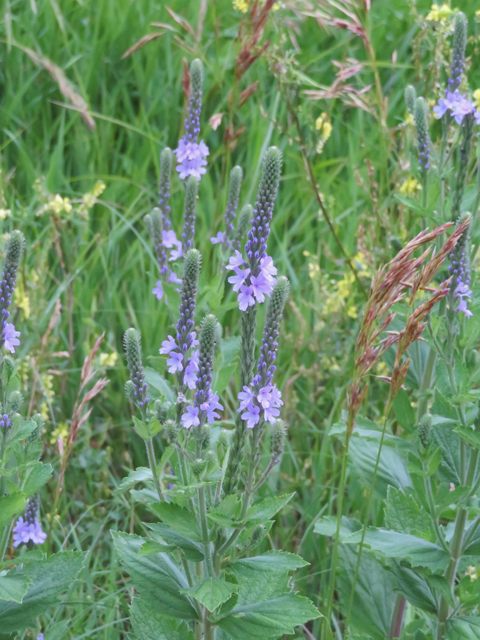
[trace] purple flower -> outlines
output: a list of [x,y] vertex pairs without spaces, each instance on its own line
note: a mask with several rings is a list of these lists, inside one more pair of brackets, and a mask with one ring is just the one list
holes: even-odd
[[218,244],[220,244],[224,242],[226,238],[226,234],[227,233],[219,231],[216,236],[211,238],[210,240],[213,245]]
[[42,632],[37,638],[36,640],[44,640],[44,635]]
[[474,114],[474,117],[477,125],[480,125],[480,110],[476,110]]
[[197,407],[187,406],[186,412],[181,417],[182,423],[184,428],[189,429],[193,426],[198,426],[200,423],[199,416],[198,418],[199,408]]
[[211,394],[207,401],[201,404],[200,409],[206,412],[207,416],[207,421],[209,424],[213,423],[215,419],[220,417],[219,414],[215,413],[216,409],[223,410],[224,407],[218,402],[219,398],[216,393],[211,393]]
[[233,275],[228,278],[228,282],[234,285],[233,290],[234,292],[238,292],[240,288],[244,283],[250,273],[250,269],[248,268],[243,269],[235,268],[235,275]]
[[260,408],[251,402],[247,407],[247,411],[241,415],[242,419],[247,421],[247,428],[251,429],[258,423],[260,418],[259,416],[260,412]]
[[11,323],[7,323],[4,332],[4,345],[7,350],[11,353],[15,353],[15,347],[20,345],[20,340],[19,342],[18,337],[22,333],[15,330],[15,326]]
[[159,281],[156,282],[156,286],[153,290],[152,288],[152,293],[155,295],[158,300],[161,300],[163,297],[163,290],[162,283]]
[[182,279],[177,276],[175,272],[172,271],[170,274],[168,281],[170,283],[182,284]]
[[182,249],[182,242],[176,240],[174,244],[175,244],[177,248],[175,249],[171,248],[170,254],[169,261],[174,261],[178,259],[183,256]]
[[273,407],[269,407],[264,410],[264,419],[272,424],[274,424],[280,414],[280,412],[277,408]]
[[199,180],[201,176],[205,174],[207,162],[206,158],[209,154],[209,149],[203,140],[198,143],[192,141],[188,142],[185,136],[179,141],[178,147],[174,152],[177,156],[178,164],[176,168],[181,179],[186,179],[190,174]]
[[273,259],[268,255],[260,260],[260,272],[266,280],[272,284],[276,283],[275,282],[275,277],[277,274],[277,268],[274,266]]
[[167,339],[162,342],[162,346],[159,351],[160,354],[168,354],[173,350],[178,348],[176,343],[174,339],[170,334]]
[[35,544],[42,544],[46,539],[47,535],[42,530],[41,524],[35,516],[30,522],[27,515],[25,521],[20,515],[13,530],[13,544],[15,548],[22,543],[27,544],[30,540]]
[[182,362],[183,358],[183,355],[173,351],[170,352],[170,357],[167,361],[167,365],[169,365],[169,370],[168,368],[169,373],[174,373],[178,371],[182,372],[183,368]]
[[261,388],[258,393],[257,399],[261,406],[265,409],[271,406],[272,402],[271,397],[272,393],[272,385],[268,384],[267,386]]
[[248,406],[254,399],[255,395],[248,386],[244,386],[243,391],[239,392],[238,397],[240,401],[240,405],[238,411],[239,412],[245,410]]
[[242,285],[240,288],[240,292],[238,296],[239,307],[241,311],[245,311],[249,306],[253,306],[255,304],[255,300],[253,296],[254,290],[253,286],[248,286]]
[[252,276],[250,277],[251,287],[253,290],[253,294],[259,303],[264,302],[265,298],[265,295],[269,296],[272,288],[272,283],[265,279],[264,275],[261,272],[258,277]]
[[9,418],[8,414],[3,414],[0,420],[0,427],[4,428],[2,429],[7,429],[11,426],[11,422]]
[[164,229],[162,233],[163,242],[163,246],[167,248],[172,248],[178,241],[176,236],[175,231],[171,230],[166,231]]
[[467,301],[463,298],[461,298],[460,302],[457,308],[456,309],[457,312],[463,312],[467,318],[471,317],[473,315],[472,311],[468,309],[467,305]]
[[189,389],[195,389],[196,385],[197,377],[197,373],[199,366],[198,361],[199,355],[198,350],[193,352],[188,364],[185,369],[184,377],[184,381],[187,385]]
[[445,99],[440,99],[437,106],[435,106],[433,110],[437,119],[440,119],[449,110],[457,123],[457,124],[461,124],[465,115],[472,113],[475,113],[475,107],[472,101],[467,98],[465,94],[461,94],[457,88],[453,93],[447,90],[445,94],[446,95]]
[[229,263],[226,267],[227,270],[232,270],[236,271],[236,269],[242,266],[242,265],[246,263],[241,254],[238,250],[235,250],[235,255],[230,257],[229,259]]

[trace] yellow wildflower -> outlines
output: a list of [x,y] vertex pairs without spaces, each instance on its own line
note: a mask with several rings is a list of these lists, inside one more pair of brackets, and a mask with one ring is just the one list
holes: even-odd
[[467,569],[465,573],[469,576],[472,582],[478,579],[479,576],[478,571],[478,567],[470,566]]
[[473,93],[473,97],[475,104],[478,109],[480,109],[480,89],[476,89]]
[[42,402],[40,406],[40,413],[42,417],[45,421],[47,421],[49,417],[49,410],[47,402]]
[[313,280],[318,278],[320,274],[320,267],[317,262],[309,261],[308,266],[309,277]]
[[354,319],[358,317],[358,313],[357,306],[353,304],[351,305],[349,305],[346,312],[348,317]]
[[21,281],[17,281],[17,286],[14,294],[15,302],[16,306],[22,310],[24,319],[30,319],[31,311],[29,298],[24,289],[23,284]]
[[99,359],[100,366],[105,367],[111,367],[115,366],[118,356],[117,352],[113,352],[109,354],[107,353],[101,353]]
[[47,212],[52,212],[59,215],[63,212],[69,214],[72,210],[72,206],[69,198],[63,198],[58,194],[54,195],[56,196],[50,197],[49,201],[44,205],[40,209],[37,214],[38,216],[42,215]]
[[405,116],[405,123],[408,124],[412,124],[414,123],[414,119],[412,115],[408,111]]
[[418,191],[422,189],[422,187],[414,177],[409,177],[401,184],[399,188],[399,192],[403,195],[412,195]]
[[249,2],[246,0],[233,0],[233,8],[237,11],[241,12],[242,13],[247,13],[249,9]]
[[316,130],[320,132],[320,139],[317,144],[316,151],[320,154],[323,150],[324,145],[331,135],[332,131],[332,125],[328,115],[324,112],[315,120],[315,126]]
[[436,22],[443,21],[449,17],[453,13],[451,8],[445,3],[440,7],[436,4],[432,4],[431,9],[429,13],[426,17],[426,21],[434,21]]
[[52,401],[54,397],[53,382],[53,375],[49,374],[41,374],[41,378],[43,385],[43,391],[47,400]]
[[372,274],[370,266],[366,260],[365,257],[361,251],[360,251],[352,258],[352,262],[356,265],[358,276],[360,277],[371,278]]
[[52,432],[49,441],[51,445],[55,445],[58,441],[61,437],[64,442],[68,439],[69,430],[68,426],[66,422],[61,422]]
[[86,193],[82,196],[82,202],[78,208],[77,212],[79,216],[85,219],[88,219],[88,211],[94,206],[97,201],[98,197],[102,194],[106,187],[105,183],[102,181],[97,181],[93,188],[90,192]]
[[11,210],[6,208],[0,208],[0,219],[5,219],[11,216]]

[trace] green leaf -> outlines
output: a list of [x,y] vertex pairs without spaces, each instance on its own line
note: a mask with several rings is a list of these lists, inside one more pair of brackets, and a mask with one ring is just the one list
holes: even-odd
[[195,562],[200,562],[204,560],[203,546],[200,542],[194,541],[190,538],[180,534],[166,524],[156,524],[148,524],[148,526],[154,536],[160,536],[162,540],[165,540],[168,544],[173,546],[182,550],[186,558]]
[[265,499],[249,508],[247,513],[246,520],[249,526],[256,524],[260,524],[270,519],[287,504],[293,497],[296,493],[292,493],[281,496],[273,497]]
[[[359,570],[354,595],[351,621],[356,630],[370,635],[376,640],[385,640],[388,636],[389,627],[395,599],[393,588],[393,581],[391,577],[377,560],[367,553],[363,553],[360,562]],[[348,608],[353,585],[353,576],[355,575],[358,557],[357,551],[346,546],[341,546],[340,551],[340,566],[338,576],[338,592],[345,611]]]
[[271,551],[259,556],[238,560],[229,565],[236,570],[240,567],[247,567],[256,571],[281,572],[286,572],[295,570],[310,565],[299,556],[291,553],[280,551]]
[[22,490],[27,498],[28,498],[35,494],[43,485],[47,483],[53,472],[53,469],[51,465],[38,462],[29,468],[29,472]]
[[460,426],[456,428],[455,427],[454,432],[458,434],[464,442],[465,442],[470,446],[480,451],[480,432],[475,430],[471,428],[467,428]]
[[438,609],[438,604],[434,592],[425,579],[419,572],[403,566],[396,562],[388,569],[392,573],[395,578],[395,583],[394,587],[395,591],[403,595],[412,605],[432,614],[436,614]]
[[220,619],[218,623],[219,627],[225,631],[237,640],[249,640],[271,638],[277,638],[285,634],[294,634],[295,627],[322,616],[318,610],[309,599],[293,594],[288,594],[274,599],[250,604],[238,605],[226,616]]
[[84,554],[73,552],[66,552],[53,555],[47,560],[28,563],[22,568],[22,573],[31,583],[21,603],[0,601],[0,628],[3,633],[11,633],[28,627],[38,615],[44,614],[47,607],[56,604],[59,595],[68,589],[83,566]]
[[461,617],[455,618],[447,623],[447,640],[477,640],[480,636],[480,619],[477,615],[476,617]]
[[164,616],[157,606],[152,607],[150,603],[139,597],[134,597],[130,610],[132,627],[135,637],[139,640],[193,640],[193,634],[188,628],[185,623]]
[[210,611],[212,611],[225,602],[235,593],[240,589],[237,585],[219,578],[209,578],[204,580],[198,584],[183,591],[185,593],[193,597],[203,605]]
[[[449,561],[449,555],[439,546],[416,536],[380,528],[369,527],[366,532],[364,541],[366,546],[386,557],[406,560],[414,567],[423,567],[428,568],[433,572],[444,571],[448,565]],[[359,531],[344,539],[344,543],[360,543],[363,534]]]
[[[332,537],[336,535],[337,525],[337,518],[334,516],[324,516],[315,523],[314,530],[317,533],[321,535],[332,536]],[[342,516],[341,520],[339,533],[340,541],[342,541],[356,531],[361,530],[361,525],[358,521],[346,518],[345,516]]]
[[161,553],[150,556],[140,556],[140,550],[146,539],[136,536],[112,531],[115,548],[123,565],[131,577],[133,584],[144,601],[151,607],[161,611],[166,616],[188,620],[196,618],[196,612],[189,600],[181,591],[189,586],[187,580],[179,568],[167,554]]
[[189,510],[174,503],[169,503],[164,502],[160,503],[155,503],[151,505],[151,509],[162,521],[179,534],[200,543],[201,538],[197,521],[195,517]]
[[169,545],[147,540],[142,546],[139,552],[139,556],[147,556],[152,555],[157,553],[173,551],[176,549],[176,545]]
[[129,472],[128,476],[123,479],[113,494],[118,495],[124,492],[129,489],[133,486],[138,482],[145,482],[148,480],[152,479],[152,473],[150,469],[145,467],[139,467]]
[[235,523],[236,523],[239,516],[238,512],[239,502],[239,498],[235,493],[227,496],[213,509],[208,512],[208,517],[209,521],[223,526],[230,527]]
[[132,416],[134,424],[134,429],[139,436],[146,441],[149,440],[153,437],[159,432],[160,428],[160,424],[158,420],[153,420],[147,423],[140,420],[136,417]]
[[22,441],[29,436],[37,427],[37,423],[32,420],[26,421],[21,418],[18,422],[14,420],[11,428],[8,434],[8,443],[11,444]]
[[411,432],[415,423],[415,415],[411,405],[409,397],[406,391],[402,387],[397,393],[394,400],[393,405],[395,416],[400,425],[407,431]]
[[431,520],[425,511],[421,509],[418,502],[411,496],[393,487],[389,487],[385,509],[385,523],[387,528],[396,530],[400,532],[419,536],[431,541],[435,541],[435,535],[432,527]]
[[22,512],[25,508],[28,502],[24,493],[19,492],[15,492],[6,496],[0,497],[0,528],[11,524],[12,519]]
[[9,572],[5,575],[0,575],[0,600],[12,601],[14,602],[21,603],[32,581],[26,576],[19,573]]

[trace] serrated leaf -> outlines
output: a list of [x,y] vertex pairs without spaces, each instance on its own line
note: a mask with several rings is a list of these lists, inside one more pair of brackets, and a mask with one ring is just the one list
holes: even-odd
[[159,536],[170,545],[182,550],[186,558],[195,562],[200,562],[204,560],[203,545],[199,542],[195,541],[188,537],[180,534],[166,524],[155,523],[153,524],[148,524],[148,526],[154,536]]
[[[354,628],[358,631],[369,634],[376,640],[385,640],[388,636],[389,627],[395,599],[393,588],[393,580],[378,561],[369,554],[364,552],[361,557],[358,576],[354,594],[351,622]],[[343,545],[340,549],[340,569],[338,575],[338,591],[345,611],[349,606],[353,584],[353,577],[356,571],[358,556],[356,550]]]
[[32,581],[31,579],[20,573],[9,572],[5,575],[0,575],[0,600],[12,601],[17,603],[21,603]]
[[[370,527],[366,530],[364,542],[366,546],[386,557],[404,560],[408,562],[414,567],[423,567],[428,568],[433,572],[444,571],[448,565],[449,561],[449,556],[444,549],[433,543],[411,535],[381,528]],[[362,532],[357,532],[344,539],[344,543],[361,543]]]
[[258,523],[262,523],[270,519],[287,504],[293,497],[296,493],[293,493],[282,496],[273,497],[265,499],[258,503],[251,506],[248,510],[246,520],[250,526]]
[[123,479],[118,487],[113,494],[118,495],[128,490],[138,482],[145,482],[148,480],[152,479],[152,473],[150,469],[145,467],[139,467],[129,472],[128,476]]
[[157,434],[160,429],[160,424],[158,420],[153,420],[147,423],[140,420],[135,416],[132,417],[134,424],[134,429],[139,436],[146,441],[149,440]]
[[419,536],[431,541],[435,540],[435,535],[431,524],[431,520],[426,512],[420,509],[419,503],[412,497],[393,487],[389,487],[385,509],[385,524],[388,529],[393,529],[400,532]]
[[214,611],[219,606],[228,600],[234,593],[238,592],[239,588],[237,585],[219,578],[215,578],[209,577],[198,584],[183,591],[185,593],[193,597],[203,605],[210,611]]
[[227,496],[213,509],[208,512],[208,517],[209,521],[228,527],[232,526],[237,520],[239,514],[237,513],[239,504],[239,498],[235,493]]
[[21,603],[0,601],[0,628],[3,633],[11,633],[28,627],[37,616],[44,613],[46,608],[56,603],[59,595],[68,589],[83,566],[84,554],[73,552],[65,552],[53,555],[47,560],[28,563],[22,568],[22,573],[31,583]]
[[455,427],[454,432],[458,434],[462,440],[475,449],[480,450],[480,432],[476,431],[473,429],[460,426],[456,428]]
[[247,567],[257,571],[280,572],[287,572],[299,569],[309,565],[309,563],[299,556],[291,553],[280,551],[272,551],[261,555],[249,558],[245,558],[234,562],[230,565],[234,570],[240,567]]
[[171,545],[159,543],[154,541],[147,540],[141,547],[139,552],[139,556],[147,556],[152,555],[158,553],[168,552],[172,551],[176,549],[175,545]]
[[447,623],[447,633],[446,640],[477,640],[480,636],[480,619],[477,615],[476,617],[461,617],[455,618]]
[[226,616],[220,619],[218,623],[219,627],[225,631],[237,640],[249,640],[271,638],[277,638],[285,634],[294,634],[295,627],[322,616],[309,599],[293,594],[289,594],[281,597],[266,601],[237,606]]
[[38,462],[29,468],[29,472],[27,476],[22,490],[26,497],[28,498],[35,494],[43,485],[47,483],[53,472],[53,469],[51,465]]
[[193,634],[188,628],[185,623],[164,616],[157,606],[153,607],[142,598],[136,597],[133,600],[130,611],[131,615],[132,629],[137,640],[193,640]]
[[196,542],[200,542],[201,538],[197,521],[195,517],[189,510],[174,503],[169,503],[164,502],[151,504],[151,510],[166,524],[172,529],[184,537],[189,538]]
[[20,492],[15,492],[6,496],[0,497],[0,528],[10,524],[13,518],[20,514],[25,508],[28,501],[26,498],[24,493]]
[[37,427],[37,423],[32,420],[26,421],[21,418],[18,422],[14,420],[11,428],[8,434],[8,443],[11,444],[22,441],[29,436]]
[[139,552],[146,539],[136,536],[112,531],[115,548],[123,565],[131,577],[132,582],[147,605],[162,611],[165,616],[187,620],[196,619],[196,612],[189,600],[181,591],[189,586],[185,576],[179,568],[167,554],[163,553],[141,557]]

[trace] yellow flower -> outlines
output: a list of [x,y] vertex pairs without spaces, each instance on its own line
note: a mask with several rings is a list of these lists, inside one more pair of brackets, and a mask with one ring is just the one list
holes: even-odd
[[49,441],[51,445],[55,445],[60,437],[61,437],[64,442],[67,440],[69,432],[68,426],[66,422],[63,422],[58,424],[58,425],[52,432]]
[[352,304],[347,309],[347,316],[354,319],[358,317],[358,313],[357,306]]
[[241,12],[242,13],[247,13],[249,9],[249,2],[246,0],[233,0],[233,8],[237,11]]
[[30,302],[28,296],[23,289],[23,285],[19,281],[15,290],[14,299],[15,297],[15,302],[16,306],[22,310],[24,319],[29,319],[31,314]]
[[332,131],[332,125],[330,121],[329,116],[324,112],[315,120],[315,126],[316,130],[320,132],[320,139],[317,144],[316,150],[318,154],[322,153],[324,145],[331,135]]
[[475,104],[478,109],[480,109],[480,89],[478,89],[473,92],[473,97]]
[[97,201],[97,199],[105,189],[107,187],[103,181],[97,181],[93,188],[90,192],[86,193],[82,196],[82,202],[78,208],[77,212],[79,216],[85,219],[88,219],[88,212],[94,205]]
[[41,215],[49,211],[59,215],[63,212],[69,214],[72,210],[72,206],[69,198],[63,198],[58,194],[54,195],[56,196],[51,197],[47,204],[43,205],[38,212],[37,215]]
[[117,352],[112,352],[111,354],[105,353],[101,353],[99,359],[100,366],[105,367],[111,367],[115,366],[118,356]]
[[366,260],[365,257],[361,251],[360,251],[351,259],[357,268],[357,272],[359,277],[371,278],[372,276],[370,266]]
[[11,216],[11,210],[9,209],[4,208],[0,208],[0,219],[5,219]]
[[408,111],[405,116],[405,123],[408,124],[412,124],[414,123],[414,119],[412,115]]
[[437,4],[432,4],[430,13],[426,17],[426,21],[433,21],[437,22],[439,21],[443,21],[450,16],[453,12],[447,4],[443,4],[440,8]]
[[49,411],[47,402],[42,402],[40,406],[40,413],[42,417],[45,421],[47,421],[49,417]]
[[421,190],[423,188],[414,177],[409,177],[401,184],[399,188],[399,192],[403,195],[413,195],[417,191]]
[[467,569],[465,573],[469,576],[472,582],[478,579],[479,576],[478,571],[478,567],[470,566]]
[[45,396],[47,400],[52,401],[54,397],[53,384],[53,375],[49,374],[41,374],[41,378],[43,385],[43,389]]

